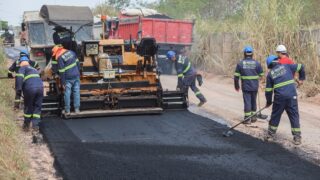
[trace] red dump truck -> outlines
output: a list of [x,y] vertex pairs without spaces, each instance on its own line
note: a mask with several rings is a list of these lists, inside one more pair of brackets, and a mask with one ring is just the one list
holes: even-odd
[[158,14],[157,15],[143,16],[130,16],[120,15],[116,20],[117,22],[115,26],[110,24],[109,27],[109,38],[118,38],[126,40],[138,40],[145,37],[154,37],[159,45],[158,58],[158,66],[161,73],[166,74],[171,74],[175,72],[173,64],[171,61],[167,60],[166,55],[167,51],[173,50],[179,53],[182,48],[186,47],[191,47],[193,40],[193,36],[194,20],[183,20],[173,19],[167,16]]
[[171,19],[166,16],[158,16],[136,17],[126,17],[124,16],[119,18],[119,24],[118,37],[126,40],[130,40],[130,38],[137,40],[144,37],[154,37],[159,45],[158,58],[158,66],[163,74],[172,74],[175,70],[172,62],[166,59],[166,55],[167,51],[172,50],[179,52],[182,48],[186,46],[191,47],[193,40],[193,34],[194,20],[183,20]]

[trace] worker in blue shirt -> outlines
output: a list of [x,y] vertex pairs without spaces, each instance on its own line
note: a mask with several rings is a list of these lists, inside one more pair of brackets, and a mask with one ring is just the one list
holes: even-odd
[[80,113],[80,64],[78,59],[76,55],[73,51],[69,50],[66,49],[61,46],[55,46],[52,50],[54,58],[57,60],[58,66],[58,71],[60,79],[60,81],[63,87],[64,91],[65,115],[70,115],[70,101],[71,93],[73,93],[73,102],[75,113]]
[[[260,63],[257,61],[253,59],[253,48],[250,46],[246,46],[243,51],[244,55],[244,59],[242,60],[237,64],[234,76],[234,82],[235,90],[239,92],[240,88],[239,81],[241,78],[241,88],[243,93],[244,107],[244,119],[246,119],[251,116],[256,112],[257,108],[257,102],[256,104],[257,95],[259,87],[259,82],[260,78],[264,75],[263,70]],[[257,121],[257,117],[255,116],[250,119],[249,119],[243,123],[245,124],[249,124],[253,123]]]
[[[8,72],[8,78],[14,78],[14,73],[17,74],[19,70],[20,66],[20,58],[25,57],[27,57],[29,60],[29,62],[30,66],[38,70],[39,70],[39,66],[37,62],[35,61],[30,60],[29,55],[28,51],[26,50],[22,50],[19,55],[19,59],[17,60],[9,67]],[[21,97],[16,94],[15,96],[14,109],[19,109],[20,104],[21,100],[20,101]],[[15,81],[15,86],[17,86],[17,81]]]
[[16,75],[16,82],[17,80],[16,87],[16,94],[20,95],[21,97],[23,93],[24,99],[24,122],[23,129],[28,130],[31,122],[34,130],[38,131],[39,127],[39,123],[41,118],[41,110],[43,98],[43,83],[37,70],[34,68],[30,66],[28,57],[24,56],[19,59],[21,60],[20,61],[19,65],[20,67],[18,72]]
[[[173,51],[168,51],[167,54],[167,58],[175,62],[177,74],[178,74],[178,83],[177,88],[178,88],[183,91],[188,92],[189,86],[193,92],[194,92],[196,96],[200,101],[201,102],[197,105],[200,107],[208,101],[206,99],[197,87],[196,85],[197,73],[195,69],[192,65],[187,56],[186,55],[186,50],[182,50],[180,55],[176,58],[176,53]],[[199,82],[200,85],[203,82]]]
[[294,78],[294,73],[299,73],[299,80],[297,80],[299,85],[302,85],[305,78],[305,72],[303,64],[281,65],[279,61],[278,57],[274,55],[270,55],[266,60],[267,65],[270,70],[267,77],[266,92],[265,92],[267,103],[267,107],[272,106],[272,97],[273,99],[273,103],[271,119],[269,122],[268,132],[265,138],[265,141],[272,141],[276,132],[282,115],[284,111],[286,111],[291,123],[291,130],[293,137],[293,142],[296,146],[301,144],[301,133],[299,115],[297,95],[296,86]]

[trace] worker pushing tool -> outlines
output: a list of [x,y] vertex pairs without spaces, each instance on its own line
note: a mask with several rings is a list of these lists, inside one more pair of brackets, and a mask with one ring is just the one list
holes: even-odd
[[200,107],[208,101],[206,99],[197,87],[196,84],[196,79],[198,80],[200,87],[202,83],[202,78],[198,75],[197,77],[197,73],[195,69],[186,55],[187,51],[186,49],[183,49],[178,57],[176,57],[176,53],[173,51],[168,51],[167,54],[167,58],[170,60],[174,61],[176,65],[176,69],[178,76],[178,81],[177,88],[185,92],[188,92],[189,86],[193,92],[194,92],[196,96],[200,101],[201,102],[197,105]]
[[73,93],[73,100],[75,113],[80,113],[80,66],[79,61],[76,55],[73,51],[69,50],[66,49],[61,46],[55,46],[52,50],[53,55],[56,60],[57,60],[58,66],[58,70],[61,83],[64,90],[64,95],[65,111],[66,115],[70,115],[70,109],[71,111],[70,102],[71,93]]
[[41,116],[41,111],[43,96],[43,83],[37,70],[31,66],[30,66],[28,57],[24,56],[20,58],[19,65],[20,67],[18,72],[16,75],[16,93],[20,98],[23,93],[24,99],[24,124],[23,126],[24,130],[29,130],[30,124],[31,123],[34,130],[37,131],[39,130],[39,124]]
[[[246,46],[243,51],[244,55],[244,59],[242,60],[237,64],[234,76],[234,84],[235,90],[239,92],[240,88],[239,81],[241,78],[241,88],[243,93],[244,107],[244,119],[248,120],[243,123],[245,124],[249,124],[253,123],[257,121],[257,116],[253,116],[252,115],[256,113],[257,107],[257,102],[256,104],[257,95],[259,87],[259,79],[264,75],[263,70],[260,63],[257,61],[253,59],[253,55],[254,49],[250,46]],[[251,116],[253,117],[249,118],[247,118]]]
[[271,106],[273,93],[274,91],[273,105],[271,119],[269,122],[268,132],[265,138],[265,141],[272,141],[275,135],[283,112],[286,111],[290,120],[291,125],[291,129],[293,137],[293,142],[296,146],[301,144],[301,132],[300,127],[297,94],[294,77],[295,72],[299,73],[299,80],[298,82],[300,86],[305,79],[305,75],[304,66],[301,64],[283,65],[279,63],[279,58],[274,55],[270,55],[266,60],[267,65],[270,70],[267,77],[266,92],[267,107]]
[[[27,57],[28,59],[29,65],[34,68],[38,70],[39,68],[39,66],[37,62],[29,59],[29,54],[27,50],[22,50],[19,55],[19,59],[17,60],[9,67],[8,72],[8,78],[14,78],[14,77],[13,73],[18,74],[18,72],[20,68],[20,59],[23,57]],[[14,109],[19,109],[21,98],[17,93],[15,96],[14,107]],[[17,81],[15,81],[15,87],[17,87]]]

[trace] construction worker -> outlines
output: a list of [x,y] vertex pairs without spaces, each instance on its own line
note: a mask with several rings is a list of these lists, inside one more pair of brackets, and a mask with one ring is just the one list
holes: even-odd
[[253,48],[250,46],[246,46],[243,51],[244,55],[244,59],[239,62],[236,67],[234,77],[234,84],[235,90],[239,92],[240,88],[239,81],[240,78],[241,80],[241,85],[243,94],[244,106],[244,119],[249,119],[243,123],[245,124],[249,124],[253,123],[257,121],[257,117],[255,116],[251,118],[248,118],[251,116],[256,112],[257,108],[257,102],[256,104],[257,95],[259,87],[259,79],[264,75],[263,70],[260,63],[257,61],[253,59]]
[[278,56],[270,55],[266,60],[267,65],[270,70],[267,77],[266,92],[267,107],[272,106],[272,97],[274,91],[273,105],[271,119],[269,122],[268,132],[265,138],[266,141],[272,141],[276,132],[283,112],[286,111],[290,120],[291,125],[291,129],[293,137],[293,141],[295,145],[301,145],[301,133],[299,119],[299,114],[297,98],[297,93],[293,73],[299,73],[299,84],[301,85],[305,79],[305,75],[304,66],[300,64],[286,65],[280,64]]
[[[178,82],[177,89],[179,89],[185,92],[188,92],[189,86],[193,92],[194,92],[196,96],[200,101],[201,102],[197,105],[200,107],[208,101],[206,99],[197,87],[196,84],[197,73],[195,69],[191,64],[191,63],[186,55],[186,50],[182,50],[180,55],[179,55],[177,59],[176,54],[174,51],[168,51],[167,54],[167,58],[175,62],[176,69],[178,76]],[[199,82],[200,85],[203,82]]]
[[283,45],[279,45],[278,47],[277,45],[276,51],[279,58],[279,63],[282,64],[294,64],[294,62],[291,58],[290,60],[287,50],[287,48]]
[[23,93],[24,99],[24,122],[23,129],[28,130],[31,122],[34,130],[38,130],[39,128],[39,124],[41,116],[41,111],[43,96],[43,84],[39,74],[38,71],[29,64],[30,61],[27,56],[24,56],[20,58],[19,63],[20,67],[18,72],[16,75],[16,92],[19,96],[20,97]]
[[57,60],[58,64],[58,70],[61,84],[64,91],[65,115],[70,115],[70,101],[71,93],[73,93],[73,101],[74,105],[75,113],[80,113],[80,66],[79,61],[76,55],[73,51],[69,50],[66,49],[61,46],[55,46],[52,50],[53,57]]
[[[17,60],[9,67],[8,72],[8,78],[14,78],[13,72],[17,74],[20,68],[20,60],[22,57],[26,57],[30,60],[28,61],[30,65],[30,66],[38,70],[39,70],[39,66],[38,63],[29,59],[29,54],[27,50],[22,50],[19,55],[19,59]],[[21,97],[16,94],[15,97],[14,109],[19,109],[21,98]],[[17,80],[15,83],[15,87],[17,87]]]

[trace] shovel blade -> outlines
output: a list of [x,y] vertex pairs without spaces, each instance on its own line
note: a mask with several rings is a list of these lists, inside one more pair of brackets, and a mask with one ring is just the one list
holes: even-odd
[[230,130],[228,131],[227,131],[223,133],[223,137],[229,137],[233,135],[234,133]]

